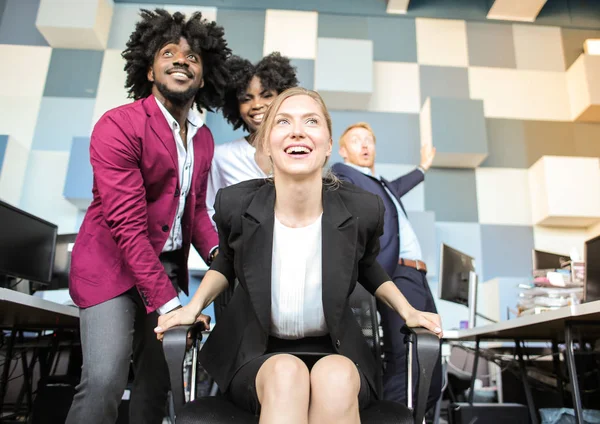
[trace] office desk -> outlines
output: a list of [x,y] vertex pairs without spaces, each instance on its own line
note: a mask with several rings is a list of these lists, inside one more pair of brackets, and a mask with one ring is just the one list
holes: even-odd
[[475,373],[478,363],[480,340],[504,340],[509,339],[515,341],[527,400],[531,415],[532,423],[537,423],[537,418],[530,389],[527,382],[525,368],[521,348],[521,342],[528,340],[547,340],[552,342],[556,370],[559,381],[558,385],[562,393],[562,385],[558,363],[558,343],[564,342],[567,356],[567,365],[568,369],[576,420],[578,424],[583,424],[583,414],[573,348],[573,328],[577,326],[586,326],[585,336],[591,338],[600,337],[600,301],[596,301],[562,308],[533,315],[520,317],[510,320],[471,329],[444,332],[445,340],[476,341],[476,346],[471,385],[470,402],[474,392]]
[[79,309],[75,307],[63,305],[26,294],[4,288],[0,288],[0,329],[36,330],[55,329],[77,329],[79,326]]
[[[45,300],[26,294],[3,288],[0,288],[0,329],[10,332],[6,337],[6,351],[0,383],[0,415],[3,411],[4,401],[8,386],[10,367],[14,357],[14,351],[17,333],[21,331],[36,331],[51,330],[55,331],[70,330],[79,330],[79,310],[75,307],[67,306]],[[26,355],[21,355],[24,381],[27,391],[18,397],[26,395],[30,408],[32,404],[31,377],[36,360],[40,361],[40,375],[49,374],[49,366],[52,362],[58,346],[59,338],[55,337],[52,347],[46,358],[38,357],[39,352],[36,350],[28,364]]]

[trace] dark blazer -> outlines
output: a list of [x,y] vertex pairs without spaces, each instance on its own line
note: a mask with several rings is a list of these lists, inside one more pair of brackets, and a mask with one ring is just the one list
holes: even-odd
[[[220,252],[210,268],[224,274],[232,285],[238,277],[239,283],[222,317],[216,325],[200,352],[200,361],[222,390],[226,390],[235,372],[244,364],[266,352],[271,322],[271,274],[274,216],[275,186],[265,179],[247,181],[219,190],[216,197],[214,221],[217,225],[220,243]],[[378,197],[348,183],[343,183],[337,188],[323,186],[322,249],[323,308],[334,351],[349,358],[363,371],[374,391],[377,392],[379,373],[375,361],[349,305],[348,299],[358,281],[371,293],[390,278],[376,260],[379,249],[379,239],[383,229],[383,203]]]
[[354,168],[342,163],[336,163],[331,168],[332,172],[342,180],[350,182],[363,189],[379,196],[383,201],[385,207],[384,226],[384,232],[380,239],[381,250],[377,259],[389,275],[393,275],[398,262],[400,245],[400,241],[397,210],[392,200],[384,188],[383,183],[393,193],[403,210],[405,210],[400,198],[424,180],[424,174],[418,169],[392,181],[388,181],[382,178],[382,181],[366,175]]

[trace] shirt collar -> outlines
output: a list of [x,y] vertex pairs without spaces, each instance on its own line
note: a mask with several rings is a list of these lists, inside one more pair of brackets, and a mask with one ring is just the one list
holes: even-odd
[[368,176],[370,176],[377,179],[380,179],[380,176],[377,174],[373,175],[370,168],[356,165],[349,162],[345,162],[345,165],[347,165],[351,167]]
[[[163,114],[165,118],[172,128],[179,128],[179,124],[162,103],[154,96],[156,102],[159,108]],[[192,126],[197,127],[202,127],[203,123],[198,114],[191,108],[188,112],[187,118],[187,122],[191,124]]]

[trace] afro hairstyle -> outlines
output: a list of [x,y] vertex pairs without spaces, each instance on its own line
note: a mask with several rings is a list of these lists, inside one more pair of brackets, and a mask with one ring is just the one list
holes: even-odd
[[226,87],[228,82],[226,62],[231,53],[224,38],[224,29],[214,23],[202,18],[201,12],[194,12],[186,22],[184,13],[176,12],[172,15],[164,9],[156,9],[152,12],[143,8],[140,12],[141,19],[136,25],[135,30],[131,35],[122,54],[126,62],[124,69],[128,73],[125,86],[128,90],[128,97],[136,100],[148,97],[152,92],[153,83],[147,79],[148,71],[153,64],[156,53],[165,45],[172,42],[178,44],[181,37],[186,39],[193,51],[199,53],[202,61],[204,85],[196,94],[194,102],[198,109],[204,108],[210,111],[222,107]]
[[292,66],[289,58],[282,56],[279,52],[274,52],[262,58],[259,62],[254,65],[249,61],[238,56],[233,56],[228,60],[226,65],[228,70],[230,80],[225,95],[224,104],[222,110],[223,115],[227,121],[231,124],[235,130],[241,127],[245,130],[249,132],[249,128],[243,120],[240,114],[239,107],[240,100],[244,95],[251,80],[255,76],[260,79],[262,86],[265,90],[272,90],[279,94],[287,89],[298,85],[298,81],[296,75],[296,68]]

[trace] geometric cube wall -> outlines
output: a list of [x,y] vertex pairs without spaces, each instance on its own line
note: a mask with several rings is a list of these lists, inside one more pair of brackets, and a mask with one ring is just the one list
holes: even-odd
[[41,0],[36,21],[36,27],[44,37],[50,46],[57,48],[64,48],[98,50],[106,49],[113,12],[113,0],[87,0],[83,1],[61,0]]
[[345,110],[357,110],[366,109],[373,92],[373,44],[371,40],[367,40],[332,38],[318,38],[317,43],[317,57],[315,61],[315,88],[322,96],[329,108]]
[[567,72],[567,81],[571,106],[572,119],[581,122],[600,122],[600,56],[584,54],[582,54],[571,66]]
[[511,0],[495,0],[488,13],[487,18],[490,19],[515,21],[534,22],[547,0],[521,0],[517,1]]
[[2,154],[3,158],[2,163],[0,163],[0,199],[13,205],[18,206],[20,201],[23,190],[23,185],[27,168],[30,150],[11,136],[2,136],[3,142],[0,143],[4,145]]
[[80,210],[86,210],[92,199],[93,174],[89,155],[90,137],[75,137],[72,141],[63,192],[65,198]]
[[476,168],[485,160],[488,154],[488,147],[486,126],[483,108],[483,101],[479,100],[443,98],[434,97],[426,99],[421,110],[420,118],[421,138],[421,145],[433,144],[436,149],[436,155],[432,166],[441,167],[466,168]]
[[533,225],[568,227],[587,227],[600,221],[600,160],[596,158],[587,158],[548,156],[544,156],[529,169],[532,215]]

